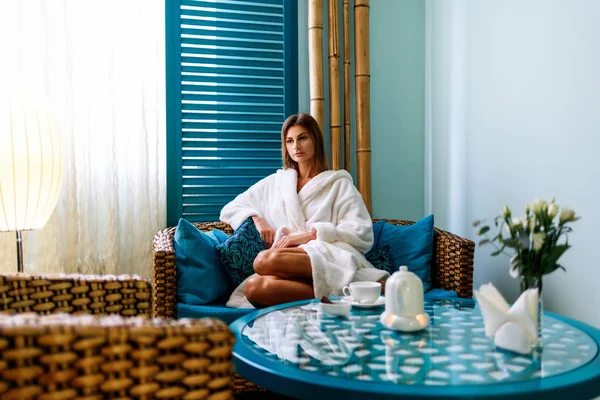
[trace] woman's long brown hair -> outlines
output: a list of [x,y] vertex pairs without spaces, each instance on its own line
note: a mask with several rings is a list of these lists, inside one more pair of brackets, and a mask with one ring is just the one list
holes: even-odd
[[325,154],[324,140],[322,132],[316,120],[311,115],[304,113],[299,113],[299,114],[288,117],[284,123],[281,131],[283,169],[293,168],[299,172],[298,163],[293,160],[287,151],[286,142],[288,130],[293,126],[299,125],[305,128],[310,136],[312,137],[315,148],[315,153],[314,160],[316,167],[318,173],[328,170],[327,161]]

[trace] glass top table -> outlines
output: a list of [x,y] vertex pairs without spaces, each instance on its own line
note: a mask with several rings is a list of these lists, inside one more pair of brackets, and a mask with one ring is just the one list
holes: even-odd
[[425,309],[431,318],[430,326],[421,332],[405,333],[390,330],[381,325],[378,318],[385,308],[353,309],[348,317],[334,317],[322,312],[316,300],[291,303],[256,311],[234,322],[231,327],[235,334],[234,361],[238,373],[257,384],[279,393],[298,398],[363,398],[372,393],[379,397],[428,398],[532,398],[532,393],[547,399],[557,398],[585,399],[600,395],[600,358],[598,354],[600,331],[580,322],[545,312],[543,327],[544,348],[540,355],[526,356],[496,349],[492,340],[485,336],[482,316],[474,300],[458,299],[425,301]]

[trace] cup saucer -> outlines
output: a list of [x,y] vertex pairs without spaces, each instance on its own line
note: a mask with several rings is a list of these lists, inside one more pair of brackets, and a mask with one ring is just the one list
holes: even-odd
[[385,304],[385,298],[384,296],[380,296],[375,302],[371,303],[360,303],[356,302],[353,298],[346,296],[339,299],[341,300],[350,303],[353,307],[360,308],[372,308],[381,306]]

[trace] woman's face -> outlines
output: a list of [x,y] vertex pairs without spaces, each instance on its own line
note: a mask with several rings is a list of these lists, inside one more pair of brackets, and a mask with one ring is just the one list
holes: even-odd
[[300,125],[296,125],[289,128],[286,137],[286,144],[287,152],[296,163],[305,163],[309,161],[314,162],[315,150],[315,145],[311,135],[308,132],[306,128]]

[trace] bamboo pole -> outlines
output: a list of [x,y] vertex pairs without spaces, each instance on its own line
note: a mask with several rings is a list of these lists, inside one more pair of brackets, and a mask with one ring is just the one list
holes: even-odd
[[309,65],[310,97],[310,113],[318,123],[321,128],[324,129],[324,91],[323,46],[323,4],[322,0],[309,0],[308,18],[309,24],[308,30],[309,42]]
[[332,169],[337,170],[341,169],[341,127],[340,104],[339,60],[339,35],[338,12],[338,0],[328,0],[328,28],[329,74],[329,95],[330,117],[330,143],[331,161]]
[[351,146],[350,117],[350,45],[349,22],[349,12],[350,0],[343,0],[343,32],[344,40],[343,38],[344,48],[344,161],[345,169],[350,173],[351,165],[351,159],[350,150]]
[[356,112],[357,123],[356,127],[357,139],[357,177],[358,189],[362,196],[369,213],[372,209],[371,200],[371,159],[370,136],[370,81],[369,26],[369,0],[355,0],[354,11],[355,33],[355,90]]

